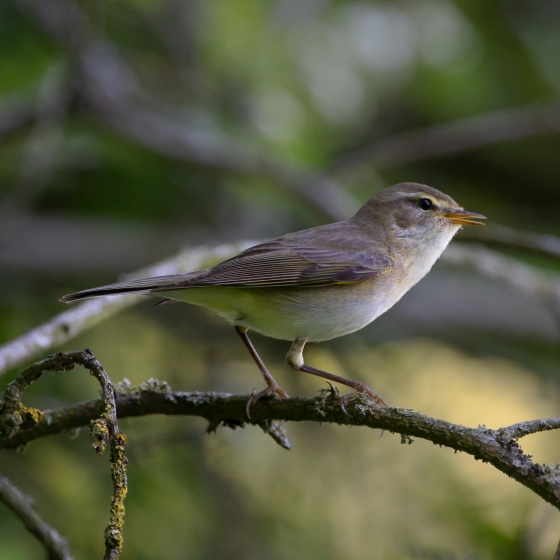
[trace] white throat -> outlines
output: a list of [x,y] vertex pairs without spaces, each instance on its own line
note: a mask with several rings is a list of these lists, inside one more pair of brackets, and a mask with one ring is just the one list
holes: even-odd
[[413,249],[413,258],[409,264],[405,280],[408,290],[419,281],[427,274],[453,238],[461,226],[450,226],[442,230],[427,243],[424,241],[414,244]]

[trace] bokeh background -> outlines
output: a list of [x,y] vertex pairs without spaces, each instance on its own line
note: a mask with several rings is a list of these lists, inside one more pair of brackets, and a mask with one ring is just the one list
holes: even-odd
[[[6,342],[65,309],[57,300],[65,293],[105,283],[185,247],[247,239],[257,240],[347,217],[379,188],[401,181],[425,182],[447,192],[467,209],[488,215],[489,225],[478,242],[488,245],[500,226],[560,236],[560,28],[560,4],[554,0],[396,1],[252,0],[0,0],[0,342]],[[294,448],[287,453],[255,427],[206,435],[204,421],[191,418],[148,417],[121,421],[128,438],[129,478],[123,559],[359,559],[532,560],[552,558],[560,533],[560,514],[538,497],[489,466],[420,440],[403,446],[398,435],[332,426],[288,425]],[[524,420],[560,415],[559,313],[527,286],[514,287],[468,268],[441,263],[392,310],[359,333],[306,349],[306,363],[369,383],[391,403],[454,422],[497,427]],[[176,390],[215,390],[246,393],[263,385],[257,369],[231,329],[208,311],[180,304],[148,308],[149,301],[91,329],[65,345],[63,350],[91,347],[112,378],[139,383],[150,377],[166,380]],[[0,470],[34,498],[38,511],[68,538],[77,559],[101,558],[111,490],[108,459],[95,456],[86,430],[33,442],[25,454],[0,453]],[[81,371],[45,376],[29,390],[26,402],[46,409],[96,397],[96,381]],[[284,365],[286,343],[254,336],[254,341],[273,374],[290,394],[315,396],[319,381],[293,372]],[[44,552],[6,507],[0,503],[0,557],[4,560],[37,559]],[[557,258],[493,242],[494,249],[556,279]],[[539,462],[558,463],[560,437],[553,433],[530,436],[521,445]],[[466,244],[472,232],[463,231],[454,243]],[[0,380],[2,388],[16,375],[15,369]]]

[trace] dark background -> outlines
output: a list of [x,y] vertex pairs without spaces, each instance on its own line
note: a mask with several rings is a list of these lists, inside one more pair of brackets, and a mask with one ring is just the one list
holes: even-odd
[[[445,191],[466,208],[487,215],[486,245],[498,225],[559,236],[560,182],[560,4],[554,0],[509,2],[505,0],[402,2],[198,0],[60,1],[0,0],[0,343],[9,340],[66,309],[57,301],[64,293],[115,281],[119,276],[190,246],[265,238],[347,217],[379,188],[401,181],[423,182]],[[422,441],[402,446],[398,435],[329,426],[288,425],[294,448],[287,453],[255,428],[204,435],[205,423],[198,419],[149,417],[123,421],[121,427],[128,436],[129,478],[123,559],[464,559],[542,559],[552,557],[560,531],[559,514],[526,489],[486,465]],[[559,328],[556,313],[527,286],[517,288],[469,269],[441,263],[391,311],[358,334],[307,348],[306,363],[366,382],[392,403],[454,422],[495,427],[523,420],[560,415]],[[215,390],[246,393],[262,385],[258,371],[230,328],[211,312],[179,304],[148,309],[149,301],[81,335],[62,349],[91,347],[113,380],[165,379],[175,390]],[[34,442],[24,456],[2,451],[0,470],[33,497],[40,513],[68,538],[76,558],[101,558],[111,490],[107,458],[95,457],[85,429],[77,437],[65,435]],[[97,396],[96,384],[86,373],[76,371],[44,377],[30,389],[26,402],[48,409]],[[319,383],[284,366],[285,342],[253,337],[275,377],[290,394],[315,396]],[[43,552],[8,509],[0,504],[0,557],[11,560],[38,558]],[[557,463],[559,436],[539,433],[522,443],[538,462]],[[510,246],[499,251],[551,276],[559,269],[556,259]],[[472,232],[463,231],[455,243],[464,242]]]

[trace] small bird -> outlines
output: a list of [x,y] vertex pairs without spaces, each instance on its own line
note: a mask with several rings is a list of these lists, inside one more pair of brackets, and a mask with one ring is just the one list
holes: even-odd
[[482,225],[483,215],[465,211],[451,197],[430,186],[407,182],[381,189],[348,220],[291,233],[252,247],[213,267],[189,273],[126,281],[65,295],[60,301],[67,303],[87,298],[117,294],[146,294],[164,297],[166,301],[181,301],[214,309],[231,324],[251,354],[268,386],[249,398],[245,409],[250,418],[250,406],[264,396],[288,397],[269,372],[247,335],[250,328],[268,337],[293,341],[285,359],[291,367],[353,388],[355,392],[342,397],[341,407],[358,393],[364,393],[378,404],[385,404],[382,398],[365,384],[304,365],[303,348],[308,341],[321,342],[359,330],[388,310],[412,287],[427,274],[462,225]]

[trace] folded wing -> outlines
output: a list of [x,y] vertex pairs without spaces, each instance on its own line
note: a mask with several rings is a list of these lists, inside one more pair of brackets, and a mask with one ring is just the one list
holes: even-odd
[[394,264],[390,255],[380,250],[350,251],[340,251],[322,248],[296,248],[270,242],[253,247],[210,269],[189,273],[127,281],[82,291],[64,296],[61,301],[70,302],[82,299],[107,295],[124,294],[144,294],[216,286],[267,288],[272,287],[318,287],[339,284],[357,283],[376,278],[389,272]]
[[247,250],[213,268],[206,275],[181,283],[176,287],[231,286],[256,287],[315,287],[346,283],[355,283],[375,278],[390,271],[393,266],[393,261],[389,254],[379,250],[371,251],[339,251],[321,248],[289,248],[271,243],[257,246]]

